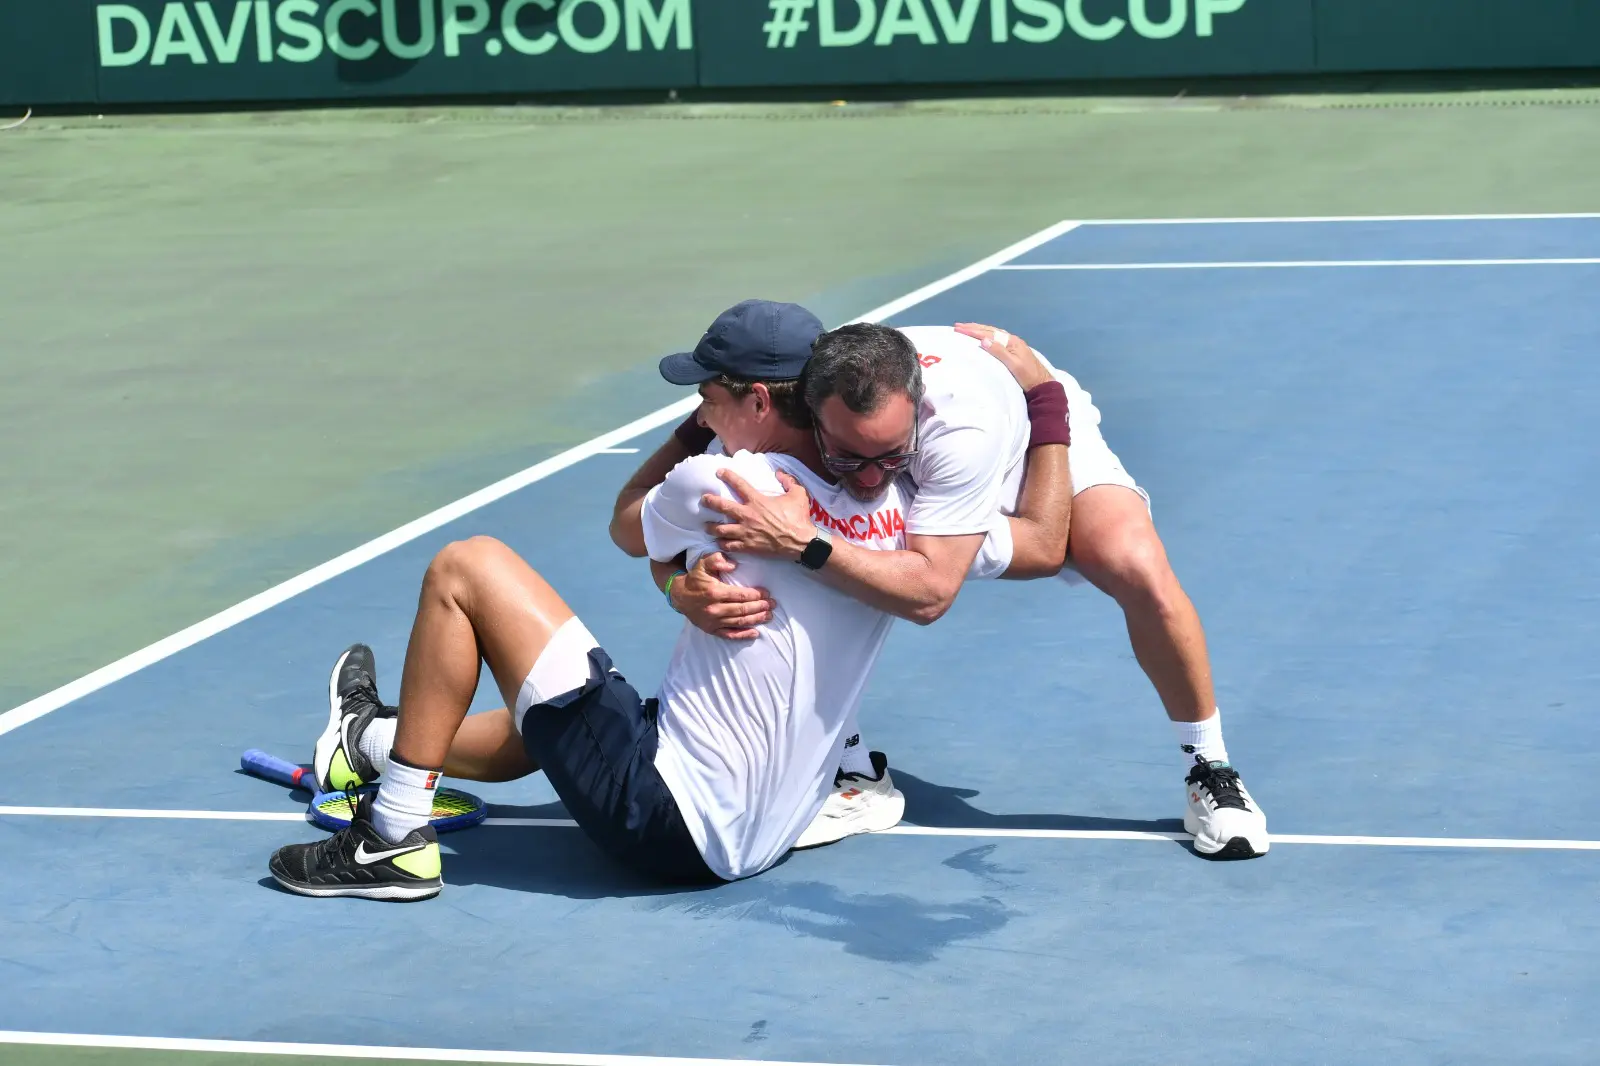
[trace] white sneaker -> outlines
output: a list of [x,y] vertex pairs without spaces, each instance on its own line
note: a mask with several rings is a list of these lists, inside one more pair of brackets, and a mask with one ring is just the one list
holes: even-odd
[[877,773],[876,778],[854,773],[837,773],[833,790],[816,817],[794,845],[795,849],[810,848],[834,842],[858,834],[883,831],[897,825],[903,816],[905,805],[904,795],[894,787],[883,753],[874,751],[869,756]]
[[1209,859],[1248,859],[1267,854],[1270,845],[1265,816],[1246,789],[1236,771],[1226,762],[1207,762],[1197,756],[1194,767],[1187,776],[1187,806],[1184,818],[1184,830],[1193,835],[1195,852]]

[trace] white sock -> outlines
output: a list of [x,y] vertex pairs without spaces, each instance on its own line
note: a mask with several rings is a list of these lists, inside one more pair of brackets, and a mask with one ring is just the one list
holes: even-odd
[[380,775],[386,772],[398,722],[397,717],[372,718],[356,743],[360,752],[373,766]]
[[1185,769],[1192,768],[1195,758],[1199,757],[1208,762],[1227,762],[1229,757],[1224,743],[1220,708],[1211,717],[1199,722],[1173,722],[1185,759]]
[[869,778],[876,778],[876,772],[866,746],[860,742],[859,733],[848,738],[840,760],[840,771],[847,774],[853,773]]
[[399,843],[411,832],[429,823],[441,771],[414,767],[392,756],[372,808],[373,823],[379,834],[392,843]]

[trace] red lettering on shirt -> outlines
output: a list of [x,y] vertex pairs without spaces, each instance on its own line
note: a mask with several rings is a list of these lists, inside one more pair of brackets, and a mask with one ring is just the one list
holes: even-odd
[[855,514],[846,519],[832,515],[813,497],[810,509],[810,519],[815,524],[843,535],[851,540],[862,542],[871,540],[892,538],[905,530],[903,513],[897,508],[867,515]]
[[940,357],[931,355],[921,354],[919,352],[918,361],[922,367],[927,368],[937,364],[942,361]]

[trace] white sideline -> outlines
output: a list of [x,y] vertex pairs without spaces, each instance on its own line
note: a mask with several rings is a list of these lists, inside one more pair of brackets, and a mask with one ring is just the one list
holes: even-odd
[[844,1066],[840,1064],[795,1063],[770,1060],[723,1059],[619,1055],[399,1047],[151,1037],[0,1031],[0,1044],[205,1053],[227,1053],[361,1059],[398,1059],[443,1062],[530,1064],[537,1066]]
[[[5,734],[213,636],[406,543],[594,455],[609,452],[639,435],[686,416],[700,401],[692,395],[548,459],[449,504],[82,677],[0,714],[0,736]],[[1080,223],[1063,220],[968,266],[851,320],[870,321],[887,318],[959,285],[1074,229]]]

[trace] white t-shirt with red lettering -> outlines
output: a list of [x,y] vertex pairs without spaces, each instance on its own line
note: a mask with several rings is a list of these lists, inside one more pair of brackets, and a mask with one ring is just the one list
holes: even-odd
[[[775,604],[773,618],[753,641],[728,641],[685,624],[659,692],[657,769],[676,800],[689,830],[712,872],[729,880],[760,873],[786,853],[817,814],[832,787],[846,734],[893,617],[829,588],[795,562],[740,555],[730,582],[768,589]],[[716,472],[730,468],[763,493],[782,494],[775,473],[781,469],[796,478],[812,496],[812,521],[861,546],[882,550],[903,549],[911,491],[902,478],[876,504],[863,505],[789,455],[740,453],[696,455],[679,464],[644,500],[643,527],[649,556],[663,562],[686,552],[690,563],[719,548],[705,527],[721,517],[701,503],[704,495],[734,496]]]

